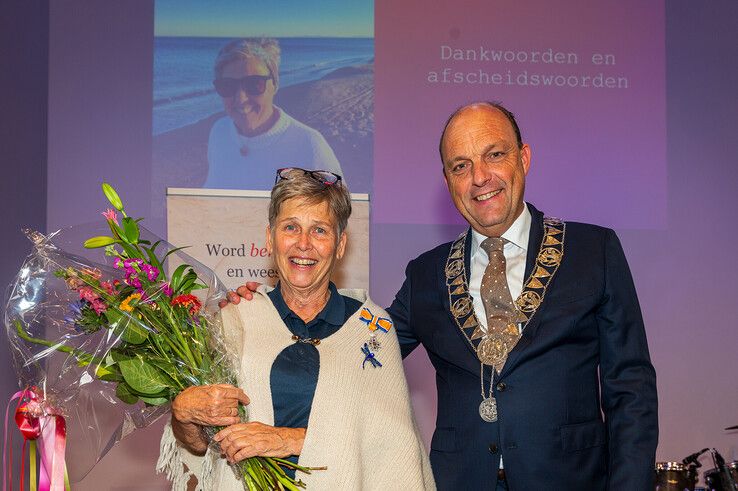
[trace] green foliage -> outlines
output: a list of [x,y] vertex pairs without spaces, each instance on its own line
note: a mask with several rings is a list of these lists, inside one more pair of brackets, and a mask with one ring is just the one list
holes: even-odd
[[125,239],[127,243],[134,244],[138,243],[140,233],[138,223],[130,217],[124,217],[122,221],[123,225],[123,230],[125,235]]
[[131,405],[137,403],[139,398],[136,395],[132,393],[131,388],[124,382],[120,382],[116,387],[116,396],[123,402]]
[[174,381],[167,375],[150,363],[145,360],[140,354],[128,355],[120,352],[114,351],[112,355],[117,364],[126,383],[134,393],[150,396],[150,397],[162,395],[169,388],[175,385]]
[[110,382],[119,382],[123,381],[122,375],[118,366],[114,364],[110,365],[101,365],[97,367],[95,374],[99,379]]
[[86,240],[84,243],[84,248],[96,248],[105,247],[112,244],[116,242],[113,237],[103,236],[97,236]]
[[104,324],[104,318],[87,305],[81,309],[81,314],[76,321],[77,326],[82,328],[85,333],[90,334],[96,332],[102,328]]
[[115,334],[121,336],[122,340],[130,344],[139,345],[145,342],[148,337],[148,330],[136,319],[116,309],[107,312],[106,315],[110,322],[108,326]]
[[106,183],[102,183],[102,188],[103,192],[108,200],[115,209],[122,212],[124,209],[122,202],[118,194],[113,187]]

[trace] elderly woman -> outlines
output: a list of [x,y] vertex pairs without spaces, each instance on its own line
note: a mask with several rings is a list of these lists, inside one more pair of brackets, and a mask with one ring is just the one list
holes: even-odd
[[[313,490],[340,489],[393,490],[435,489],[427,455],[413,418],[396,335],[388,315],[360,290],[338,290],[329,279],[347,246],[346,226],[351,210],[350,195],[337,174],[293,168],[278,170],[278,181],[272,190],[266,244],[279,272],[279,281],[274,290],[261,285],[252,300],[223,308],[224,327],[237,346],[242,361],[238,388],[224,385],[195,387],[184,390],[173,402],[171,430],[183,447],[199,455],[208,448],[200,427],[211,425],[230,425],[215,436],[226,459],[233,463],[256,455],[289,458],[304,466],[324,466],[328,469],[297,475]],[[213,480],[204,484],[206,489],[242,489],[231,472],[223,472],[226,460],[219,458]],[[241,424],[237,417],[237,403],[247,404],[250,420]]]
[[214,68],[215,75],[214,86],[222,100],[226,115],[214,123],[209,136],[208,149],[209,171],[204,187],[211,188],[256,189],[271,189],[275,170],[287,164],[298,165],[309,169],[324,168],[341,176],[341,168],[332,150],[320,133],[293,118],[272,103],[279,86],[280,47],[276,39],[264,38],[246,38],[232,41],[220,50]]

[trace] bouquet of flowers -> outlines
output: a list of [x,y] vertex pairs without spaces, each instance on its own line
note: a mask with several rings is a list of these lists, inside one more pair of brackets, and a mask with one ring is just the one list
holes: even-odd
[[[217,304],[225,292],[212,272],[176,248],[155,237],[138,225],[140,220],[127,216],[119,196],[111,186],[103,183],[103,191],[113,207],[103,213],[111,234],[89,238],[83,243],[86,249],[103,248],[108,264],[97,263],[69,253],[58,246],[60,237],[29,233],[35,247],[12,285],[5,316],[5,322],[21,386],[18,410],[29,417],[42,434],[45,423],[54,420],[72,434],[76,428],[94,451],[76,456],[78,478],[83,477],[111,446],[135,429],[148,425],[168,410],[168,404],[185,388],[195,385],[236,382],[238,360],[227,347],[220,327]],[[254,457],[233,465],[248,490],[285,489],[294,490],[305,485],[287,476],[281,466],[293,467],[305,472],[310,470],[281,459]],[[117,428],[103,439],[105,420],[117,422]],[[49,457],[42,454],[41,475]],[[246,421],[246,410],[240,406],[242,419]]]

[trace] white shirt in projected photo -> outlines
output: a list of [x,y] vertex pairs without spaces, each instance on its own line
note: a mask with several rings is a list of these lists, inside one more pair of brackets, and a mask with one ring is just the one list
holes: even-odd
[[276,170],[285,167],[299,167],[312,170],[318,169],[327,170],[343,176],[340,165],[334,153],[322,135],[316,130],[296,120],[277,107],[279,118],[272,128],[262,134],[252,137],[241,135],[230,117],[226,116],[217,120],[211,130],[208,143],[208,174],[203,188],[259,190],[271,190],[275,181]]

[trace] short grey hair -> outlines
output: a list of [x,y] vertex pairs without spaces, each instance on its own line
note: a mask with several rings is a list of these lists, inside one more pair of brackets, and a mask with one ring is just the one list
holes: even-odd
[[271,198],[268,215],[270,228],[274,229],[282,204],[288,200],[298,198],[310,205],[317,205],[326,203],[337,224],[337,239],[345,231],[352,211],[350,192],[342,180],[330,185],[324,184],[307,174],[286,179],[282,179],[276,183],[271,192]]
[[279,69],[281,57],[281,50],[277,39],[262,37],[260,38],[246,38],[233,40],[227,44],[219,51],[214,68],[214,74],[216,79],[221,77],[225,66],[233,61],[242,60],[252,57],[260,59],[268,68],[273,78],[275,87],[279,86]]

